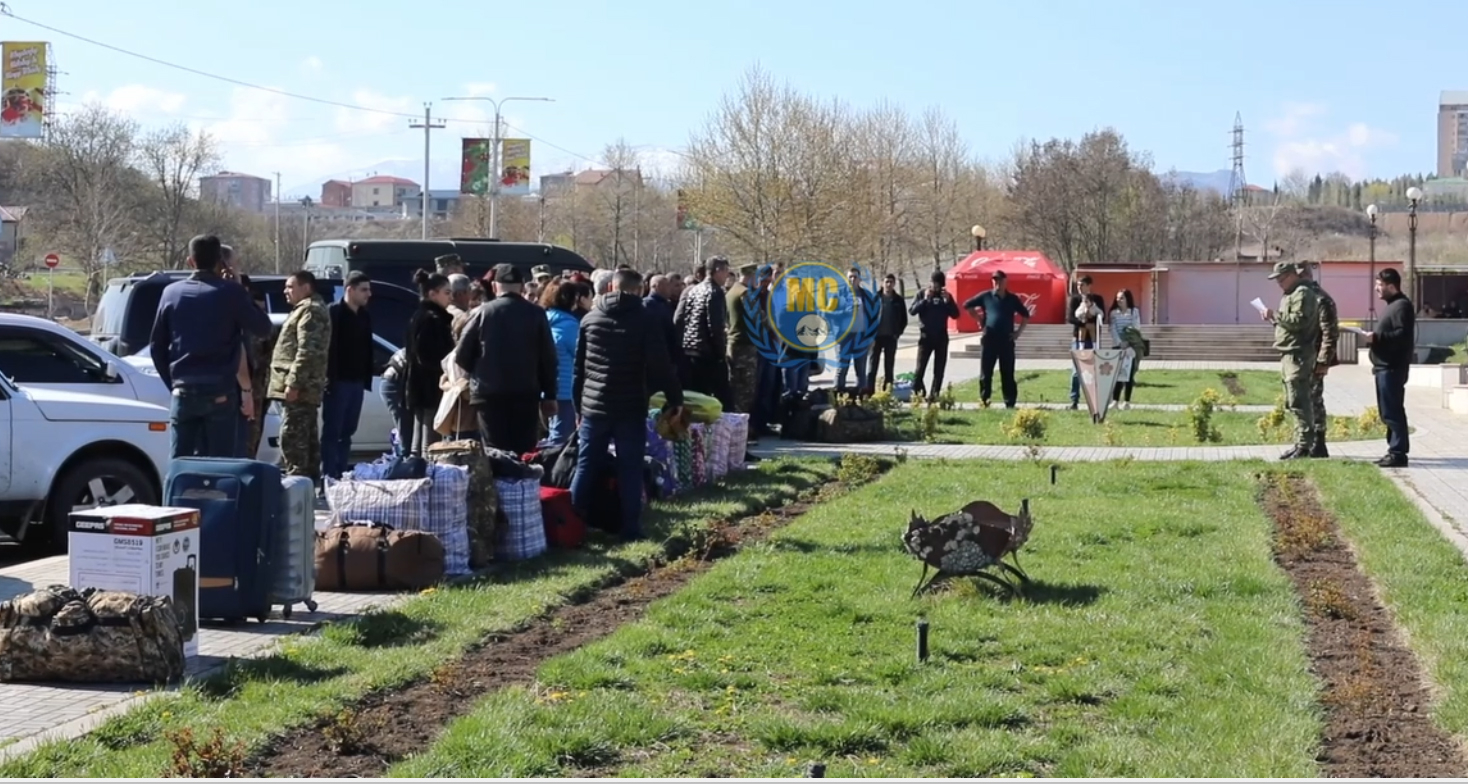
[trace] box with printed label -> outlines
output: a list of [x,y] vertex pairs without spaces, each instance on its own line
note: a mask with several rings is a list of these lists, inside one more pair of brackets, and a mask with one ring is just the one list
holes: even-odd
[[142,595],[170,597],[183,628],[185,655],[192,658],[198,654],[198,585],[200,542],[200,516],[196,509],[127,504],[70,513],[68,540],[71,588],[126,591]]

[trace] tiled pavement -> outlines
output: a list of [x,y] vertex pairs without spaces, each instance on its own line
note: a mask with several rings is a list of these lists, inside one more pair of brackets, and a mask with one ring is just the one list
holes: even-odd
[[[1468,459],[1462,448],[1468,441],[1468,419],[1441,408],[1434,394],[1409,390],[1409,415],[1415,428],[1411,468],[1387,471],[1451,541],[1468,553]],[[130,686],[57,686],[0,684],[0,745],[0,758],[29,751],[45,739],[75,737],[152,695]],[[405,598],[395,594],[317,594],[317,614],[298,606],[292,620],[202,630],[200,658],[190,669],[191,676],[207,673],[232,658],[268,653],[282,636],[309,631],[320,623],[357,614],[372,606],[386,607]],[[1217,460],[1277,457],[1278,447],[1075,448],[1042,449],[1041,458],[1058,461],[1106,460],[1127,456],[1140,460]],[[1374,391],[1368,369],[1344,365],[1332,371],[1327,387],[1327,408],[1335,414],[1356,414],[1374,403]],[[58,556],[0,570],[0,601],[38,586],[67,582],[66,558]],[[964,458],[1017,459],[1029,456],[1024,448],[1009,446],[950,446],[901,444],[911,458]],[[843,445],[839,448],[770,441],[752,451],[760,455],[837,455],[851,452],[893,454],[897,444]],[[1206,363],[1153,362],[1143,369],[1276,369],[1272,363],[1231,363],[1211,366]],[[1332,454],[1351,459],[1375,458],[1384,451],[1381,442],[1333,444]],[[977,376],[977,361],[950,360],[947,375],[955,381]],[[1021,360],[1021,370],[1069,369],[1066,362]],[[1127,412],[1119,411],[1111,415],[1124,418]]]
[[[89,731],[113,714],[127,710],[152,693],[138,690],[138,685],[85,685],[0,684],[0,745],[0,758],[24,752],[47,739],[74,737]],[[251,621],[232,626],[205,626],[200,632],[200,654],[189,662],[188,675],[193,678],[210,674],[234,658],[255,656],[270,652],[281,637],[310,631],[324,622],[352,617],[372,607],[386,607],[405,599],[405,595],[386,593],[316,593],[317,612],[308,612],[304,606],[295,606],[290,620],[281,619],[278,607],[267,623]],[[68,583],[68,564],[65,556],[55,556],[0,570],[0,601],[43,586]],[[326,518],[318,511],[318,527]]]

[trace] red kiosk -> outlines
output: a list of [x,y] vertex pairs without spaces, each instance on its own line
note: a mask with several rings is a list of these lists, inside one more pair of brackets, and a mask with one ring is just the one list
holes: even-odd
[[[1041,324],[1060,324],[1065,322],[1065,309],[1068,293],[1068,276],[1061,268],[1038,251],[1000,251],[982,250],[970,254],[946,272],[946,288],[960,306],[969,298],[992,287],[992,274],[1001,269],[1007,276],[1009,290],[1018,295],[1031,312],[1031,322]],[[974,333],[979,331],[979,325],[965,310],[954,323],[958,333]]]

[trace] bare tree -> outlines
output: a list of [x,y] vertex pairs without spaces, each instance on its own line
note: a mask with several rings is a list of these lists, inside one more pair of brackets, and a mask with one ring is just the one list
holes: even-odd
[[157,188],[144,203],[147,217],[145,235],[160,254],[164,264],[178,268],[182,266],[185,255],[182,251],[185,240],[183,233],[186,212],[196,201],[196,183],[200,174],[216,167],[220,159],[215,141],[204,131],[194,132],[182,123],[146,134],[137,143],[137,162],[139,168]]
[[604,212],[609,233],[604,253],[613,265],[633,262],[627,248],[627,243],[636,244],[636,233],[638,200],[643,186],[639,154],[626,140],[620,138],[605,148],[602,158],[606,167],[600,180],[594,186],[600,207]]
[[143,244],[134,217],[140,190],[149,184],[133,167],[138,129],[133,122],[97,104],[90,104],[55,123],[34,167],[28,170],[29,182],[42,197],[38,217],[42,233],[88,277],[85,297],[88,308],[100,292],[102,264],[108,251],[123,260]]
[[935,269],[939,269],[952,259],[955,237],[966,237],[969,229],[976,221],[973,206],[965,203],[965,190],[973,190],[972,195],[977,195],[977,182],[967,148],[955,121],[936,107],[930,107],[924,114],[918,130],[918,160],[920,175],[921,242],[924,249],[930,255]]

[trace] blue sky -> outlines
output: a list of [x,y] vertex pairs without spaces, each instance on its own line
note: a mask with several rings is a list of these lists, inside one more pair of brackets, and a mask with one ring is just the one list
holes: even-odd
[[[1375,177],[1430,170],[1434,160],[1436,100],[1441,89],[1468,88],[1468,65],[1454,43],[1461,4],[1423,0],[1403,6],[1352,0],[1194,2],[1042,0],[1027,2],[704,0],[486,2],[135,0],[122,6],[112,0],[7,0],[15,16],[199,70],[336,101],[413,114],[433,100],[436,113],[462,121],[434,134],[435,188],[450,187],[460,137],[487,134],[488,104],[440,102],[451,95],[548,96],[554,103],[506,103],[507,122],[534,135],[534,174],[590,166],[606,144],[622,136],[662,165],[755,62],[803,91],[863,106],[887,97],[916,113],[935,103],[950,113],[979,157],[1002,159],[1022,137],[1072,136],[1111,124],[1164,168],[1206,172],[1229,167],[1229,129],[1238,110],[1247,128],[1249,179],[1267,185],[1293,168]],[[422,161],[423,135],[400,117],[345,110],[238,87],[116,53],[0,16],[4,40],[50,40],[60,75],[60,106],[99,99],[151,126],[179,120],[209,128],[223,143],[227,167],[265,176],[280,170],[287,190],[330,176],[359,177],[384,160]]]

